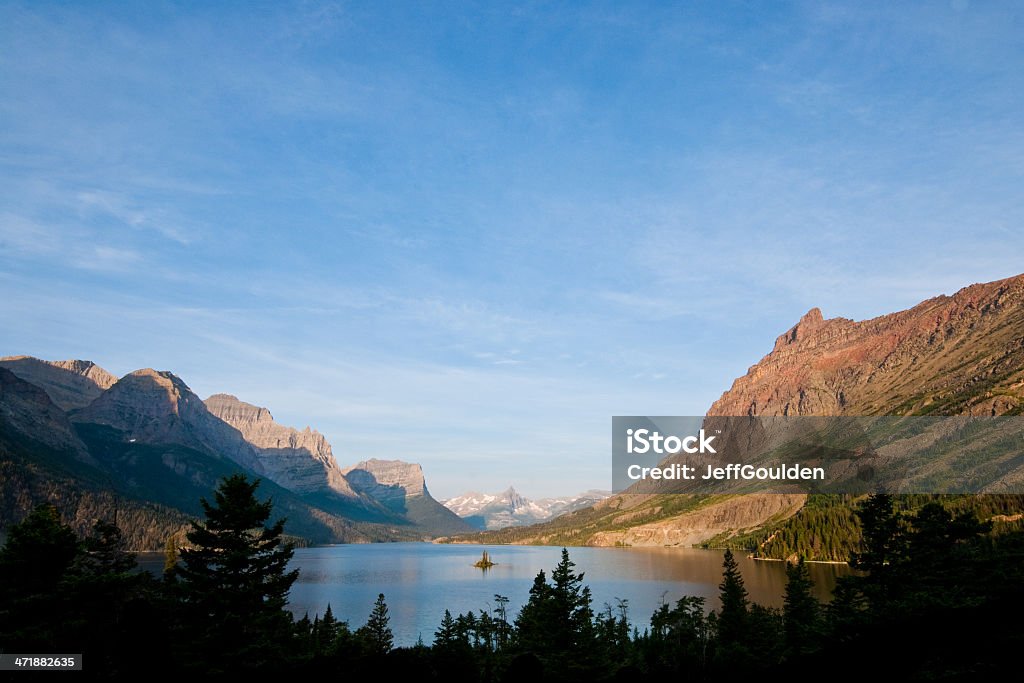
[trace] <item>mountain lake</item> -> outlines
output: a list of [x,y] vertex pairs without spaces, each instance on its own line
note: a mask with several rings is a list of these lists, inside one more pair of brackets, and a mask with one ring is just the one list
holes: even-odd
[[[529,597],[529,590],[537,573],[544,569],[548,577],[560,559],[561,548],[546,546],[509,546],[453,545],[422,543],[380,543],[297,548],[291,565],[301,571],[290,595],[290,607],[297,618],[322,614],[329,603],[335,616],[354,629],[364,624],[379,592],[385,595],[396,646],[413,645],[420,636],[429,645],[446,609],[456,615],[461,612],[485,610],[493,614],[495,593],[509,597],[508,617],[511,622]],[[671,604],[685,595],[706,597],[706,607],[716,609],[724,551],[687,548],[607,548],[573,547],[568,549],[576,571],[585,573],[584,583],[592,588],[594,612],[602,611],[606,603],[614,609],[619,598],[627,600],[630,623],[642,630],[648,626],[650,617],[663,601]],[[781,608],[785,583],[785,562],[752,560],[740,551],[736,555],[751,601]],[[847,564],[809,564],[817,598],[828,600],[839,576],[851,573]],[[163,568],[163,553],[141,553],[139,567],[159,575]],[[486,571],[472,566],[486,549],[495,565]]]

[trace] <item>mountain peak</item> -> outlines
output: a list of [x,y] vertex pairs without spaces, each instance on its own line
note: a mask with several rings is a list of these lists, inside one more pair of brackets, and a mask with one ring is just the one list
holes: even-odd
[[0,432],[11,430],[36,439],[41,443],[59,452],[70,454],[82,462],[95,463],[69,422],[66,415],[52,400],[44,389],[23,379],[6,367],[0,365]]
[[387,508],[404,515],[419,527],[437,533],[451,534],[468,531],[472,528],[448,508],[435,500],[428,491],[421,465],[398,460],[385,460],[373,458],[359,463],[343,471],[350,485],[358,492],[374,498]]
[[301,492],[331,491],[346,498],[357,498],[358,494],[352,489],[336,462],[331,445],[323,435],[307,427],[302,431],[277,423],[268,409],[242,401],[233,395],[221,393],[206,398],[205,404],[212,414],[240,432],[243,438],[256,449],[268,477],[289,489]]
[[230,424],[235,421],[244,422],[265,422],[270,423],[274,421],[269,409],[245,402],[233,395],[224,393],[219,393],[210,396],[204,401],[208,408],[216,415]]
[[483,494],[476,492],[470,492],[445,500],[444,505],[461,517],[481,529],[494,529],[538,523],[552,518],[593,504],[609,496],[610,492],[590,491],[572,496],[534,500],[525,498],[515,490],[514,486],[511,486],[500,494]]
[[968,286],[949,296],[933,297],[912,308],[858,322],[839,317],[825,320],[818,309],[811,309],[796,325],[778,338],[772,351],[733,384],[709,409],[708,416],[757,415],[868,415],[926,413],[931,414],[1001,414],[1018,410],[1024,405],[1021,376],[1024,372],[1024,350],[1019,343],[1024,336],[1024,274],[998,281]]
[[152,398],[158,396],[166,399],[171,410],[178,412],[180,408],[179,402],[187,402],[195,396],[185,382],[169,371],[160,371],[150,368],[143,368],[132,372],[119,380],[115,386],[120,386],[121,391],[129,391],[149,394]]
[[116,377],[91,361],[85,360],[70,360],[48,361],[25,355],[18,355],[0,358],[0,367],[5,367],[20,378],[42,389],[59,408],[66,411],[86,406],[117,381]]
[[826,322],[819,308],[814,307],[801,317],[797,323],[785,333],[777,338],[775,346],[775,350],[797,343],[806,339],[812,335],[815,331],[823,326]]
[[145,443],[174,443],[228,458],[261,474],[266,474],[253,449],[242,437],[238,431],[210,413],[206,406],[179,377],[170,372],[145,368],[128,373],[86,407],[71,412],[71,419],[76,422],[103,424],[125,432],[129,437]]
[[422,468],[419,464],[396,460],[386,460],[370,458],[342,471],[356,490],[378,484],[388,487],[402,489],[402,495],[406,497],[418,496],[427,494],[425,480]]
[[824,317],[819,307],[812,307],[807,313],[802,316],[798,324],[808,326],[815,325],[824,321]]

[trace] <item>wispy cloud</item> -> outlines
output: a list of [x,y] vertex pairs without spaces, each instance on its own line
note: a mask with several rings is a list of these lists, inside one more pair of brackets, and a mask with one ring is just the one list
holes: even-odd
[[134,250],[105,246],[94,246],[87,258],[83,258],[76,263],[77,267],[89,270],[108,272],[122,272],[138,265],[142,260],[142,256]]
[[353,5],[299,1],[255,13],[220,4],[81,7],[32,3],[0,6],[5,62],[0,81],[0,311],[10,352],[91,357],[118,372],[154,365],[178,371],[200,392],[231,390],[295,424],[310,423],[333,438],[338,454],[422,458],[454,493],[475,474],[499,488],[528,470],[558,474],[552,495],[575,475],[588,479],[570,488],[602,486],[608,415],[701,412],[811,305],[842,317],[867,318],[973,282],[1012,275],[1024,260],[1024,138],[1018,126],[1024,99],[1019,7],[1003,6],[796,4],[729,13],[698,5],[617,7]]
[[183,233],[181,229],[167,223],[167,216],[161,216],[162,211],[146,210],[123,195],[107,191],[93,190],[77,193],[77,199],[86,212],[94,212],[111,217],[120,222],[135,229],[152,230],[169,239],[187,246],[192,240]]

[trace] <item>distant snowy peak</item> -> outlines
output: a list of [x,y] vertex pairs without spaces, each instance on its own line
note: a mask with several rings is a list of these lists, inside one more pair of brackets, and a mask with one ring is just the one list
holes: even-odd
[[446,507],[472,525],[480,529],[498,529],[510,526],[520,526],[538,523],[584,507],[588,507],[609,496],[609,492],[593,490],[572,496],[531,500],[524,497],[511,486],[506,490],[497,494],[487,494],[476,492],[469,492],[442,502]]
[[490,505],[498,500],[498,496],[473,492],[469,492],[442,502],[446,507],[461,517],[465,517],[476,513]]

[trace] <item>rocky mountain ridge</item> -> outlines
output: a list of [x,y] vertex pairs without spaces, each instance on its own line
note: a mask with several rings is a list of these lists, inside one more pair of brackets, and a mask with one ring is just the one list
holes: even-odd
[[811,309],[798,323],[777,338],[771,352],[740,377],[709,409],[708,416],[767,415],[860,415],[953,414],[994,415],[1019,413],[1024,403],[1024,276],[965,287],[951,296],[937,296],[909,309],[859,322],[843,318],[825,319],[818,308]]
[[473,528],[432,497],[428,491],[422,467],[418,464],[395,460],[370,459],[343,470],[345,477],[355,491],[378,501],[389,510],[428,523],[431,528],[442,533],[458,533],[467,531]]
[[297,492],[304,493],[328,490],[345,498],[358,499],[358,495],[351,487],[335,459],[331,445],[323,435],[307,426],[302,431],[276,423],[268,409],[244,402],[229,394],[214,394],[203,402],[211,414],[238,430],[244,440],[256,449],[258,460],[267,476],[283,486]]
[[532,500],[524,497],[511,486],[499,494],[483,494],[476,492],[469,492],[441,502],[447,507],[476,528],[490,530],[538,523],[593,504],[610,496],[610,492],[593,490],[570,496]]
[[46,361],[29,356],[20,355],[0,358],[0,366],[10,370],[26,381],[45,390],[55,405],[65,411],[84,407],[117,382],[117,377],[90,361],[78,360]]
[[[204,402],[173,372],[141,369],[117,379],[89,361],[46,361],[19,355],[0,362],[0,469],[8,465],[27,475],[3,478],[0,488],[0,526],[15,520],[30,509],[31,499],[116,500],[102,491],[111,485],[144,506],[151,500],[170,506],[167,519],[181,520],[173,506],[197,504],[198,496],[215,486],[218,472],[242,471],[264,478],[288,494],[283,500],[289,515],[313,532],[318,543],[361,540],[406,540],[469,530],[469,526],[430,497],[420,465],[396,461],[369,461],[343,471],[337,464],[329,441],[309,426],[302,431],[276,423],[268,410],[220,393]],[[153,514],[141,512],[132,516],[162,529],[177,522],[153,522]],[[98,495],[79,496],[73,491],[82,486]],[[188,503],[182,495],[191,489],[198,493]],[[361,483],[359,492],[350,483],[349,476]],[[352,527],[351,521],[365,524],[361,531]],[[57,405],[54,395],[68,407],[66,411]],[[87,467],[68,467],[73,459]],[[147,534],[131,532],[132,537],[145,539]]]
[[[1005,279],[966,287],[952,295],[933,297],[909,309],[859,322],[843,318],[825,319],[820,310],[812,307],[793,327],[777,337],[771,351],[735,382],[708,410],[707,417],[798,415],[1016,415],[1024,408],[1024,274]],[[754,494],[738,496],[703,496],[639,494],[627,490],[585,509],[539,525],[484,533],[470,538],[477,542],[554,543],[585,545],[690,545],[756,533],[770,524],[777,525],[799,513],[807,499],[802,495]]]
[[0,421],[5,425],[5,430],[22,436],[37,435],[41,443],[55,451],[68,453],[85,462],[94,462],[88,453],[85,445],[77,435],[66,414],[55,405],[43,389],[23,379],[5,367],[0,366]]
[[225,457],[261,475],[268,475],[254,448],[243,438],[240,432],[210,413],[205,404],[180,378],[168,371],[158,371],[147,368],[134,371],[124,376],[85,407],[69,412],[72,422],[105,425],[126,433],[128,439],[150,444],[177,444]]

